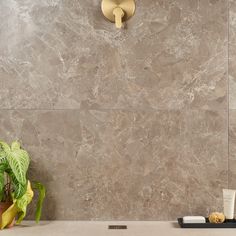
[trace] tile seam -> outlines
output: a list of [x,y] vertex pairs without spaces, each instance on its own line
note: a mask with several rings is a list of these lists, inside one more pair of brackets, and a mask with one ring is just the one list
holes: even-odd
[[229,0],[227,2],[227,110],[228,108],[227,117],[227,127],[228,125],[227,134],[227,140],[228,144],[227,159],[228,166],[227,177],[227,186],[229,189],[229,183],[230,165],[229,166],[230,159],[230,146],[229,148],[230,142],[229,135],[230,123],[229,116],[230,110],[230,106],[229,97],[230,99],[229,92],[229,59],[229,52],[230,34],[230,7],[229,9],[230,5]]

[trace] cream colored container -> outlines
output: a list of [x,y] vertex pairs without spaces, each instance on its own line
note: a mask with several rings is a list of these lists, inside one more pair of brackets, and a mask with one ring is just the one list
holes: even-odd
[[224,214],[227,220],[228,219],[234,219],[234,214],[235,198],[235,190],[225,189],[223,189],[223,194],[224,210]]

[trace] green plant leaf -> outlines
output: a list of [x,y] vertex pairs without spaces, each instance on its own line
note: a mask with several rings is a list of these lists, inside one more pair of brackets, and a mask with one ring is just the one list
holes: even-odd
[[17,224],[20,224],[21,222],[24,218],[26,214],[26,210],[29,203],[31,202],[34,195],[34,194],[31,187],[30,181],[28,181],[27,190],[25,194],[20,198],[16,200],[16,204],[18,209],[18,214],[19,212],[18,217]]
[[27,189],[27,184],[22,184],[18,182],[18,181],[11,170],[10,169],[8,173],[11,179],[14,191],[14,198],[17,199],[23,196],[25,193]]
[[0,149],[0,164],[4,162],[6,162],[6,155],[5,151]]
[[19,183],[13,183],[14,191],[14,198],[18,199],[22,197],[25,193],[27,188],[27,185],[23,185]]
[[40,221],[42,210],[43,203],[45,198],[46,193],[46,189],[44,185],[39,182],[33,182],[33,189],[37,189],[39,191],[39,195],[37,203],[35,217],[36,223],[38,223]]
[[10,167],[11,167],[13,173],[17,180],[23,185],[26,183],[26,173],[28,169],[29,163],[29,157],[28,153],[24,150],[18,149],[19,150],[14,150],[9,152],[6,157]]
[[5,162],[1,162],[0,165],[0,202],[1,202],[4,196],[4,192],[5,182],[4,173],[7,169],[8,168],[8,164]]
[[12,141],[11,148],[12,151],[19,150],[20,150],[21,145],[20,144],[18,141],[14,141],[13,143]]
[[6,172],[7,171],[9,167],[7,162],[3,162],[1,163],[0,164],[0,172]]
[[1,202],[4,196],[4,172],[0,172],[0,202]]
[[6,142],[0,141],[0,145],[2,150],[7,154],[11,151],[11,148],[10,147]]
[[[28,204],[31,202],[34,194],[31,187],[30,181],[27,181],[26,176],[27,171],[29,166],[29,161],[30,161],[28,153],[25,150],[21,149],[20,143],[16,141],[12,143],[10,147],[7,143],[0,141],[0,202],[2,199],[4,187],[4,175],[5,171],[10,177],[11,183],[11,197],[14,203],[6,210],[2,216],[2,223],[0,227],[3,228],[10,224],[16,215],[18,215],[17,225],[19,224],[25,217]],[[37,203],[35,218],[36,216],[36,222],[38,223],[41,217],[42,207],[46,192],[45,188],[42,184],[38,182],[34,182],[34,189],[37,189],[39,192]]]
[[0,164],[2,163],[6,163],[7,161],[6,159],[7,153],[5,153],[10,151],[10,147],[8,146],[9,145],[3,142],[0,142]]

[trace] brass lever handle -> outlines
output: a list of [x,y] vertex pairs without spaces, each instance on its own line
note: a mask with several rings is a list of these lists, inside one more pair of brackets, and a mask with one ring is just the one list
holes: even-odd
[[122,9],[123,8],[117,7],[113,10],[113,14],[115,17],[115,23],[117,28],[121,28],[122,26],[122,18],[123,18],[125,13],[124,12]]
[[122,23],[126,21],[135,14],[135,0],[102,0],[101,7],[102,11],[104,15],[109,21],[114,22],[117,28],[122,28]]

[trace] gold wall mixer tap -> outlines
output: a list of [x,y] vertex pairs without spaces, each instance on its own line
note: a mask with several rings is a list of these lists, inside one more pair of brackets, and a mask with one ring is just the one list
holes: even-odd
[[122,18],[123,18],[125,14],[123,10],[121,9],[123,8],[117,7],[113,10],[113,14],[115,17],[115,23],[117,28],[121,28],[122,26]]
[[109,21],[114,22],[117,28],[122,28],[123,22],[128,20],[128,19],[134,15],[135,9],[135,1],[133,0],[102,0],[101,8],[104,15]]

